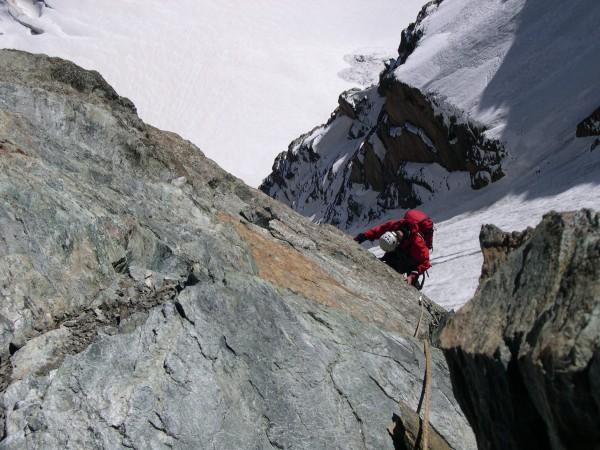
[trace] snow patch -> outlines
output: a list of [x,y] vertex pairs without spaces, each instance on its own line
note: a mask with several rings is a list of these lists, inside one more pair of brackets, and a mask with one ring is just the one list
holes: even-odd
[[344,60],[351,66],[343,70],[338,73],[339,77],[350,83],[358,84],[359,86],[366,87],[375,84],[378,80],[380,72],[385,68],[386,62],[396,57],[393,53],[366,49],[355,53],[344,56]]
[[332,172],[335,176],[339,170],[343,165],[348,158],[348,155],[344,155],[341,157],[333,164],[332,168]]
[[385,158],[386,154],[386,149],[380,139],[375,135],[374,135],[370,138],[370,142],[372,146],[374,152],[380,161],[383,162]]
[[433,143],[422,128],[418,127],[411,123],[406,121],[404,127],[407,131],[413,134],[418,136],[423,141],[430,151],[437,154],[437,150]]
[[400,137],[402,135],[403,129],[402,127],[394,127],[389,130],[389,135],[394,138]]

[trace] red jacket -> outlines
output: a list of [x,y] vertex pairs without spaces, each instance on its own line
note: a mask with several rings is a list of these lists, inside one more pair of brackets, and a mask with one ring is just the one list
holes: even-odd
[[363,233],[368,240],[374,240],[380,238],[386,231],[395,231],[408,228],[410,231],[410,235],[399,243],[398,248],[394,251],[399,251],[404,253],[409,256],[415,263],[419,274],[423,273],[431,267],[429,256],[429,250],[423,238],[419,232],[419,226],[410,220],[403,219],[391,220],[368,230]]
[[432,219],[428,215],[421,211],[416,209],[406,210],[404,217],[407,221],[417,224],[419,228],[421,234],[424,239],[427,246],[430,250],[433,248],[433,237],[434,225]]

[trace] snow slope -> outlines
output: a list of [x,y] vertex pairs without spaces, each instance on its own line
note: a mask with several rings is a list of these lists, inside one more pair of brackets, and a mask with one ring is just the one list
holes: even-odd
[[[326,120],[341,91],[361,83],[370,83],[382,66],[381,59],[394,54],[401,31],[421,7],[423,0],[333,0],[251,0],[180,0],[173,2],[157,0],[0,0],[0,47],[39,52],[72,60],[85,68],[98,70],[119,93],[130,98],[136,105],[142,118],[155,126],[176,132],[200,146],[204,152],[227,170],[256,186],[269,170],[274,156],[296,136],[317,122]],[[366,53],[365,57],[351,56]]]
[[559,0],[446,0],[424,23],[426,34],[413,54],[394,72],[397,78],[420,89],[442,93],[449,102],[471,113],[472,117],[494,128],[490,136],[500,138],[507,144],[513,157],[512,175],[551,166],[580,165],[576,158],[585,146],[574,136],[576,125],[600,105],[600,1],[576,0],[566,3]]

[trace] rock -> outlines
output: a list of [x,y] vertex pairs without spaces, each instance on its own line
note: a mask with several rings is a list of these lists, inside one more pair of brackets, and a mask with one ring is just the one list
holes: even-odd
[[450,366],[455,391],[475,431],[480,450],[534,448],[565,449],[600,448],[600,374],[598,362],[600,358],[600,215],[596,212],[583,210],[578,212],[547,214],[536,228],[523,233],[501,234],[498,229],[487,227],[482,230],[482,245],[488,269],[474,298],[449,320],[441,332],[440,340]]
[[[423,432],[422,427],[421,420],[418,414],[413,411],[410,407],[402,402],[400,402],[400,416],[394,417],[394,421],[392,426],[388,430],[394,439],[396,449],[401,449],[410,450],[419,448],[420,437]],[[448,450],[452,448],[449,445],[439,433],[434,429],[430,429],[430,433],[429,450]]]
[[[395,448],[386,428],[402,402],[416,412],[422,387],[424,367],[421,339],[434,327],[441,309],[426,299],[420,337],[412,337],[421,313],[417,294],[400,276],[333,227],[314,224],[220,169],[187,140],[142,123],[130,101],[118,96],[100,75],[59,59],[13,51],[0,50],[0,271],[4,275],[0,290],[0,417],[5,423],[2,449],[165,448]],[[432,425],[453,449],[475,449],[475,438],[453,395],[448,369],[441,351],[433,349]]]
[[187,180],[185,176],[183,176],[172,180],[171,183],[175,186],[179,187],[180,188],[184,186],[187,182]]
[[399,57],[394,65],[397,66],[405,63],[407,59],[413,52],[416,48],[423,34],[423,20],[430,15],[432,11],[436,9],[441,4],[443,0],[431,0],[424,5],[417,16],[416,21],[412,23],[405,29],[401,32],[401,42],[398,51]]
[[600,106],[592,114],[582,121],[577,125],[576,135],[577,137],[600,136]]
[[[585,137],[600,136],[600,106],[592,114],[582,121],[577,125],[576,134],[577,137]],[[600,139],[594,139],[590,146],[590,151],[593,151],[600,146]]]
[[493,275],[496,271],[506,260],[512,252],[523,245],[531,236],[532,229],[530,228],[522,232],[515,231],[508,233],[504,232],[494,225],[483,225],[479,237],[482,253],[484,258],[480,282],[484,281]]
[[46,373],[55,368],[61,363],[64,356],[60,351],[65,347],[68,340],[72,338],[70,331],[66,328],[61,327],[55,330],[52,330],[38,337],[29,340],[26,345],[18,350],[11,356],[12,370],[12,381],[21,380],[31,373],[38,375]]

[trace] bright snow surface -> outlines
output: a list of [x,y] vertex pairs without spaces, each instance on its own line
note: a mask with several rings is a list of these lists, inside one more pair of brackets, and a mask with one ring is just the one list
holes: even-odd
[[[336,104],[339,93],[362,82],[374,82],[383,65],[374,61],[385,56],[394,57],[402,29],[415,17],[424,0],[178,0],[47,0],[48,9],[36,0],[0,0],[0,48],[14,48],[66,58],[86,68],[98,70],[117,91],[135,103],[142,118],[155,126],[176,132],[195,143],[209,156],[230,172],[255,187],[268,174],[275,156],[300,134],[326,120]],[[18,20],[43,30],[43,34],[33,35]],[[348,55],[367,53],[358,62]]]

